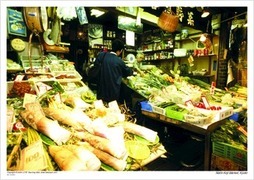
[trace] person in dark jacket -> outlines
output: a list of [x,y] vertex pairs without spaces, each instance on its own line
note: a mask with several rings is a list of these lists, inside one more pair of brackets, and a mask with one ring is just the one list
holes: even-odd
[[[132,75],[133,74],[133,70],[125,64],[125,62],[119,57],[124,49],[124,44],[121,40],[117,39],[115,39],[112,43],[112,51],[110,52],[105,52],[99,53],[95,61],[96,64],[96,61],[102,62],[102,66],[100,74],[98,79],[97,90],[97,99],[100,100],[100,99],[107,103],[116,100],[118,103],[120,99],[120,93],[122,78],[124,78]],[[106,53],[105,55],[104,57],[104,53]]]

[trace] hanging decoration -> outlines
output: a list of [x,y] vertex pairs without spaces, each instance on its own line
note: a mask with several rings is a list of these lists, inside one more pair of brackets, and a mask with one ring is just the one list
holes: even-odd
[[165,11],[164,10],[161,14],[158,20],[157,25],[162,29],[166,31],[172,32],[171,33],[176,31],[179,21],[179,19],[177,15],[171,10],[171,7],[167,8]]
[[75,7],[76,13],[79,20],[80,25],[88,24],[88,21],[86,13],[85,8],[80,6],[81,7]]
[[70,21],[78,17],[77,16],[77,15],[75,7],[58,7],[57,10],[57,15],[60,19],[61,18],[66,21]]
[[188,12],[188,17],[187,21],[188,25],[193,26],[194,26],[193,12]]
[[184,14],[182,8],[183,7],[176,7],[176,14],[179,18],[179,20],[181,23],[184,17]]

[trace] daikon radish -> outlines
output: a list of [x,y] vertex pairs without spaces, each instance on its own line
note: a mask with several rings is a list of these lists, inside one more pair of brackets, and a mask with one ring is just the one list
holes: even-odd
[[43,110],[46,116],[58,121],[62,123],[72,127],[75,129],[80,129],[78,130],[84,129],[89,131],[91,129],[91,125],[92,121],[82,110],[77,109],[69,110],[54,108],[49,107],[47,108],[43,108]]
[[49,147],[49,152],[50,154],[58,165],[61,170],[68,171],[96,171],[100,169],[101,163],[99,159],[90,151],[84,147],[83,146],[73,145],[66,145],[58,146],[52,145],[50,146]]
[[113,142],[108,139],[98,136],[92,134],[87,132],[74,132],[74,134],[72,134],[80,139],[87,141],[88,143],[94,147],[99,149],[110,154],[115,157],[119,159],[123,159],[127,158],[127,151],[125,147],[124,147],[116,141]]
[[118,171],[122,171],[126,168],[127,164],[127,162],[125,160],[119,159],[99,149],[95,148],[88,143],[86,143],[81,146],[83,146],[90,150],[92,152],[104,163],[110,166],[116,170]]
[[157,132],[143,126],[129,122],[124,122],[123,125],[125,131],[130,133],[138,135],[142,137],[151,142],[155,142],[157,136]]
[[60,126],[57,121],[55,121],[51,120],[46,117],[45,116],[39,103],[38,102],[28,103],[25,106],[26,109],[25,110],[20,112],[21,117],[31,126],[35,129],[49,137],[55,142],[59,145],[60,145],[67,142],[69,139],[71,135],[71,132]]

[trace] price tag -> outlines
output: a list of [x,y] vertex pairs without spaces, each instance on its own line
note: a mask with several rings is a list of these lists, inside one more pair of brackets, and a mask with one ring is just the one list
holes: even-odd
[[201,98],[205,106],[205,108],[209,108],[210,106],[208,102],[208,101],[205,96],[202,96]]
[[24,108],[26,104],[29,103],[36,102],[36,100],[37,96],[33,94],[25,93],[24,95],[23,106]]
[[190,108],[194,108],[194,106],[191,100],[189,100],[185,102],[186,106]]
[[117,101],[112,101],[108,103],[109,108],[113,110],[115,112],[120,113],[121,112],[119,107]]
[[43,149],[43,145],[41,140],[38,140],[38,141],[24,148],[21,152],[21,169],[27,171],[41,171],[46,169],[47,167],[47,162]]
[[14,109],[12,107],[8,107],[7,110],[7,130],[8,132],[12,132],[13,126],[14,121],[15,113]]
[[62,101],[61,97],[59,93],[58,93],[54,96],[54,100],[57,102],[62,103]]
[[49,90],[53,88],[52,87],[46,84],[41,82],[37,82],[36,85],[38,88],[39,93],[40,95],[45,93]]
[[14,81],[20,82],[21,81],[22,81],[25,75],[17,75]]
[[105,107],[102,100],[96,100],[95,102],[94,100],[94,105],[95,109],[98,109],[105,108]]

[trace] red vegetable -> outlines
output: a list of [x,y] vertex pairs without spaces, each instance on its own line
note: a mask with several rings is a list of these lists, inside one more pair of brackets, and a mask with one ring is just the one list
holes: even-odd
[[20,121],[15,123],[14,123],[13,127],[13,131],[25,131],[26,129]]

